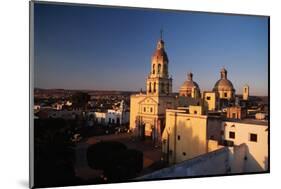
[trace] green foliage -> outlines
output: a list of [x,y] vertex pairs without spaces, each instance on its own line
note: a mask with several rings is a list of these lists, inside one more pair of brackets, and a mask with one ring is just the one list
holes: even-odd
[[89,147],[87,153],[88,163],[91,168],[96,169],[100,169],[104,171],[104,174],[107,178],[109,182],[111,182],[129,179],[134,177],[142,170],[143,166],[143,153],[140,151],[132,149],[127,149],[125,145],[121,143],[117,142],[101,142],[96,144]]
[[40,120],[35,120],[34,127],[34,141],[35,139],[34,148],[34,158],[35,168],[34,172],[35,178],[35,187],[60,186],[74,184],[79,181],[77,177],[76,179],[74,167],[75,157],[74,145],[70,138],[74,135],[73,124],[62,119],[46,119],[42,120],[38,119]]

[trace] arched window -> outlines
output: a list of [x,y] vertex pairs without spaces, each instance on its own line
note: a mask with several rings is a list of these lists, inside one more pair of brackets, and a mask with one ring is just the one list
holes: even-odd
[[155,74],[155,64],[153,64],[153,74]]
[[149,82],[149,92],[151,92],[151,82]]
[[161,64],[158,64],[158,71],[157,69],[158,73],[159,75],[161,71]]
[[154,86],[153,89],[154,87],[154,92],[156,92],[156,82],[154,82]]

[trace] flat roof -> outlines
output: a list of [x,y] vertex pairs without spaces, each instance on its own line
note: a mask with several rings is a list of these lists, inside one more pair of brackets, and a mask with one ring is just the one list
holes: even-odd
[[252,124],[257,125],[261,125],[268,126],[268,120],[264,120],[250,119],[234,119],[226,118],[224,119],[223,120],[223,121],[234,122],[239,123]]

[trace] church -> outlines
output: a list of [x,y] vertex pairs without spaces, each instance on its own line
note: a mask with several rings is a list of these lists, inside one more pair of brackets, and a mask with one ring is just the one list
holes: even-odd
[[[232,83],[228,78],[226,69],[222,68],[220,72],[220,78],[214,85],[213,90],[201,92],[199,84],[194,81],[193,77],[193,73],[188,73],[186,79],[180,88],[178,93],[172,93],[172,79],[169,73],[169,59],[165,49],[165,44],[161,33],[160,38],[157,43],[156,48],[151,58],[150,72],[146,80],[146,91],[138,94],[131,95],[130,102],[130,129],[134,134],[134,136],[143,140],[148,139],[154,141],[156,146],[161,143],[162,134],[165,128],[166,120],[166,110],[171,109],[175,109],[182,107],[197,106],[201,108],[202,113],[218,111],[225,107],[231,106],[235,100],[235,90]],[[249,94],[246,88],[245,91],[245,95]]]
[[[135,138],[139,140],[150,140],[154,146],[161,148],[161,160],[169,165],[173,165],[181,163],[188,165],[194,165],[187,163],[198,157],[205,160],[201,162],[209,162],[208,169],[213,170],[213,161],[209,161],[209,156],[217,158],[222,171],[220,174],[264,171],[268,169],[268,149],[267,145],[268,135],[268,122],[264,120],[253,119],[246,108],[251,108],[249,97],[249,85],[244,85],[242,95],[237,95],[234,86],[228,76],[228,71],[223,67],[220,71],[218,79],[211,90],[207,91],[200,90],[200,86],[196,81],[196,76],[194,77],[193,73],[187,73],[187,78],[184,80],[177,93],[173,93],[172,88],[172,79],[169,74],[169,61],[168,56],[165,50],[165,44],[161,35],[151,59],[151,67],[150,72],[146,79],[146,91],[138,94],[131,95],[130,102],[130,130]],[[221,151],[225,151],[225,155],[229,160],[225,161],[221,161],[220,156],[212,155]],[[206,164],[202,163],[197,165],[202,167],[206,168]]]

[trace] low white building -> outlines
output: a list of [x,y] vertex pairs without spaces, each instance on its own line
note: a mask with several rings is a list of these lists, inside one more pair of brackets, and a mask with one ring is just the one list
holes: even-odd
[[94,118],[97,122],[101,124],[105,124],[107,122],[105,121],[106,119],[107,112],[93,112]]
[[121,112],[117,110],[109,109],[108,111],[107,109],[106,122],[106,123],[113,124],[121,124],[122,116],[122,112]]
[[117,110],[109,109],[105,112],[95,112],[89,113],[94,115],[94,118],[98,123],[103,124],[124,124],[129,123],[129,112],[124,112]]
[[97,122],[101,124],[125,124],[129,123],[129,112],[127,111],[125,111],[124,103],[125,102],[121,101],[120,106],[119,108],[113,109],[108,109],[107,111],[103,112],[93,112],[89,113],[92,114]]
[[244,119],[242,120],[226,120],[222,122],[222,129],[224,133],[224,138],[225,140],[233,142],[234,145],[246,144],[247,148],[247,152],[244,158],[246,161],[244,169],[245,172],[251,172],[268,171],[268,122],[266,121],[250,119]]
[[66,101],[65,105],[68,106],[72,106],[72,102],[70,101]]

